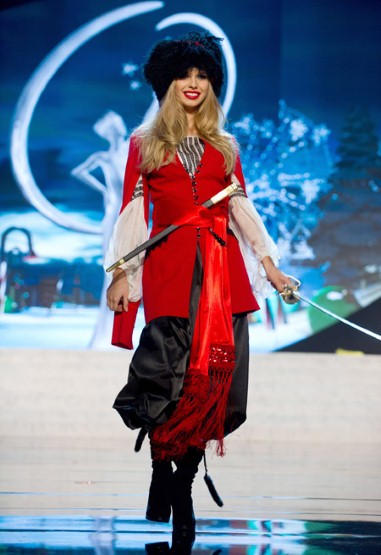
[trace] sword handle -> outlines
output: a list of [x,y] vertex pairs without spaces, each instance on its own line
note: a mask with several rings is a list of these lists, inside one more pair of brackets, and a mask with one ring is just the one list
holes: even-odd
[[300,298],[298,294],[298,290],[301,285],[301,282],[297,279],[292,276],[287,276],[293,281],[293,285],[285,285],[283,291],[279,293],[283,300],[286,304],[295,304],[300,301]]
[[203,206],[208,208],[218,203],[230,195],[238,190],[238,185],[234,183],[231,184],[212,197],[201,206]]

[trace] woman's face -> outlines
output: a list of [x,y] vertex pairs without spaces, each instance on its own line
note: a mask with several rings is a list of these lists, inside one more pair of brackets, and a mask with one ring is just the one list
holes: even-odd
[[185,109],[186,111],[191,112],[196,110],[201,105],[205,98],[211,85],[205,72],[196,68],[191,68],[186,77],[175,80],[175,93],[177,98]]

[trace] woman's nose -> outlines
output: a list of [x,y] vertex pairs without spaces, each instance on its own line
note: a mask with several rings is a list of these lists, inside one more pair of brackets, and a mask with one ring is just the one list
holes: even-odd
[[193,88],[197,88],[197,82],[196,75],[192,74],[189,78],[189,86],[191,86]]

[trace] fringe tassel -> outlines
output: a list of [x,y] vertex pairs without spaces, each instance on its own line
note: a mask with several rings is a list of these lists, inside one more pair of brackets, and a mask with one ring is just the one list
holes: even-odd
[[154,447],[157,460],[177,460],[183,458],[190,446],[205,450],[206,442],[195,438],[195,432],[200,416],[199,409],[206,401],[208,390],[208,376],[199,375],[189,371],[184,382],[183,393],[175,410],[167,422],[156,427],[153,431],[151,437],[151,441]]
[[205,471],[204,480],[207,486],[209,492],[211,496],[214,501],[219,507],[223,507],[223,502],[217,491],[211,478],[208,473],[206,461],[206,456],[204,452],[204,463]]
[[234,366],[234,347],[229,346],[213,347],[210,352],[209,374],[205,375],[195,370],[189,369],[185,378],[182,396],[175,410],[168,421],[164,424],[157,426],[152,433],[151,439],[154,445],[158,460],[177,460],[183,458],[189,447],[204,449],[210,440],[217,440],[216,451],[217,455],[223,456],[225,452],[223,440],[224,436],[224,425],[228,398]]

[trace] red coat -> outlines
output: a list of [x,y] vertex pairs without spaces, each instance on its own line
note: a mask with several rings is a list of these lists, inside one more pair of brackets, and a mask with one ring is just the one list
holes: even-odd
[[[202,251],[205,233],[210,232],[205,228],[198,230],[196,226],[183,226],[175,231],[147,253],[144,264],[143,275],[143,298],[146,321],[162,316],[188,317],[191,285],[198,240]],[[178,157],[170,164],[143,176],[143,185],[145,201],[145,216],[148,220],[149,201],[153,207],[151,236],[180,219],[230,184],[230,178],[225,173],[223,155],[205,141],[205,149],[193,183]],[[232,312],[237,313],[256,311],[259,307],[253,295],[237,239],[229,233],[227,247],[227,255],[231,294]],[[125,174],[122,210],[130,200],[140,174],[138,149],[132,136]],[[121,320],[114,325],[113,343],[124,347],[127,342],[127,328],[131,327],[138,303],[130,303],[130,314],[125,323],[121,322],[122,318],[118,314],[116,320]],[[228,214],[227,199],[209,209],[214,214]],[[244,182],[240,161],[238,159],[234,173],[244,188]],[[121,341],[121,334],[125,337]]]

